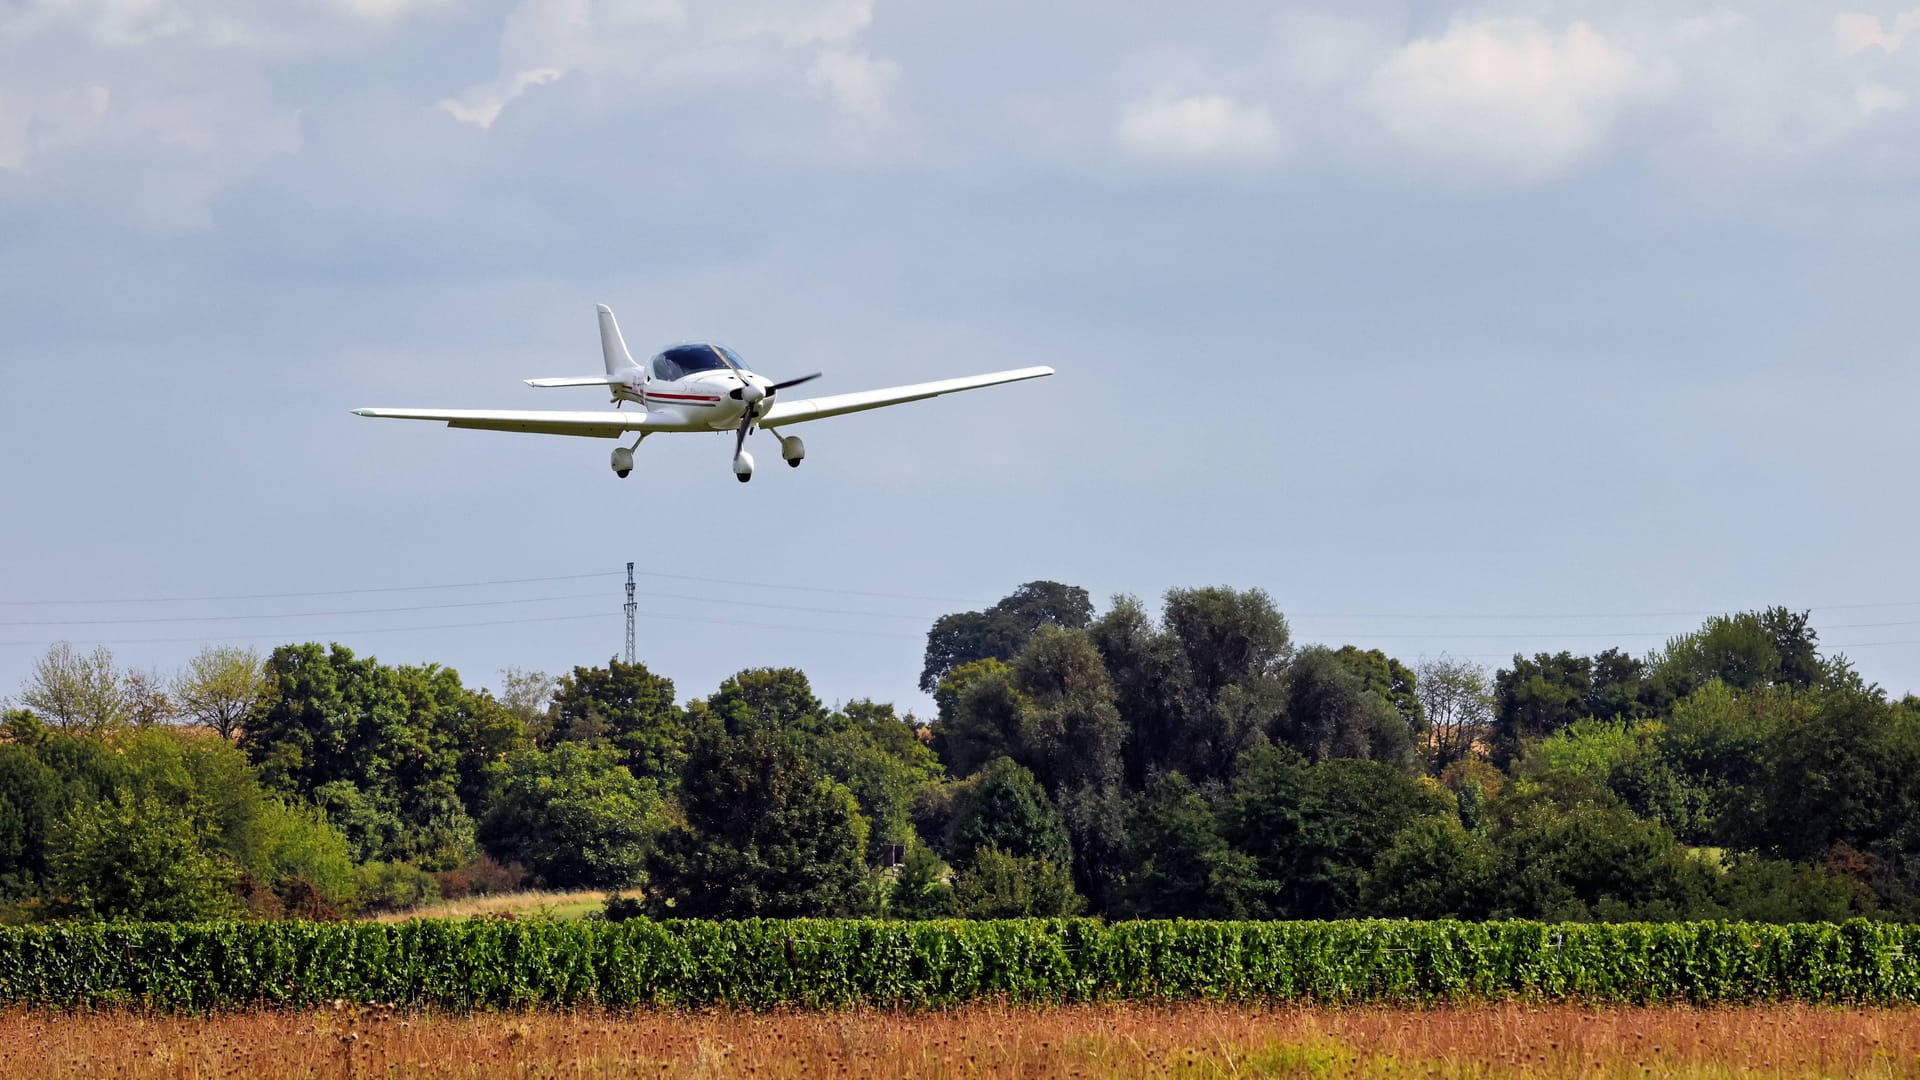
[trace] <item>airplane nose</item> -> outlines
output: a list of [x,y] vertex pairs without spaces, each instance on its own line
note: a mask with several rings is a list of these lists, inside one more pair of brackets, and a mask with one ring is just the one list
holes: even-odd
[[739,385],[731,391],[729,396],[733,399],[753,403],[757,403],[765,398],[766,392],[764,386],[756,380],[742,374],[735,377]]

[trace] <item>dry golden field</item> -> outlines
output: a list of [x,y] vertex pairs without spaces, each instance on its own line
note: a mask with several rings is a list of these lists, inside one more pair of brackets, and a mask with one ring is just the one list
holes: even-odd
[[442,900],[404,911],[383,913],[374,917],[373,921],[389,923],[425,918],[444,919],[509,915],[522,918],[574,919],[602,910],[607,890],[544,891],[531,890],[473,896],[450,900]]
[[928,1013],[528,1013],[464,1017],[353,1009],[198,1018],[16,1013],[0,1016],[0,1077],[33,1077],[577,1077],[1313,1077],[1920,1077],[1920,1010],[1825,1010],[1811,1007],[1590,1009],[1562,1006],[1489,1005],[1429,1010],[1109,1006],[1026,1009],[983,1007]]

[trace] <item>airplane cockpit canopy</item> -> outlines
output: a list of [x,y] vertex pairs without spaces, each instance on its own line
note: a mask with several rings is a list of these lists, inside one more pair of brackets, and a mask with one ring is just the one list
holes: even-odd
[[722,351],[737,366],[743,369],[747,366],[736,354],[722,346],[705,343],[669,347],[652,359],[653,378],[673,381],[704,371],[726,370],[728,366],[721,356]]

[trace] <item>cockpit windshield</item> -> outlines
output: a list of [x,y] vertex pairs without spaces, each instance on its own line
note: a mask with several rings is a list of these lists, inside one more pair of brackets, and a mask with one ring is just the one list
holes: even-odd
[[[672,380],[680,379],[695,373],[726,369],[727,365],[718,353],[721,347],[708,344],[695,344],[668,348],[654,359],[654,378]],[[729,352],[728,356],[738,365],[744,367],[737,356]]]

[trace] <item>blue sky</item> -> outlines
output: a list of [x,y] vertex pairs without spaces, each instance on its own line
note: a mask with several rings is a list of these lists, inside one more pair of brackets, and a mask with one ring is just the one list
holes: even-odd
[[[1920,690],[1913,283],[1920,278],[1920,9],[1868,3],[1379,3],[1158,5],[699,0],[29,0],[0,7],[0,376],[0,694],[56,639],[110,643],[122,663],[171,670],[206,641],[338,639],[392,661],[440,660],[485,685],[503,668],[599,663],[620,648],[619,566],[640,564],[642,658],[696,696],[744,665],[801,665],[830,702],[868,695],[926,710],[914,687],[927,622],[1044,577],[1151,598],[1176,585],[1262,586],[1292,615],[1297,639],[1498,661],[1518,649],[1651,649],[1713,610],[1811,606],[1824,639],[1893,691]],[[519,378],[595,371],[594,303],[613,306],[636,353],[688,337],[724,340],[774,377],[824,371],[823,394],[1045,362],[1056,378],[807,426],[807,465],[733,483],[729,436],[649,439],[632,479],[613,478],[604,441],[457,431],[350,416],[355,406],[598,407],[592,391],[531,391]],[[16,602],[328,594],[159,604]],[[567,578],[393,593],[349,590]]]

